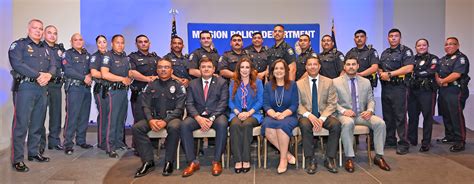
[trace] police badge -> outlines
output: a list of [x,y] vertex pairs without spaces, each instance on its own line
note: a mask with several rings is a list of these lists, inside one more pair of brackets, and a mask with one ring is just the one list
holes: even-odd
[[170,89],[170,93],[174,94],[176,90],[175,86],[171,86]]
[[312,53],[311,56],[317,58],[318,58],[317,54],[316,53]]
[[425,64],[425,60],[422,60],[419,65],[422,66]]
[[433,64],[437,64],[437,61],[435,57],[434,60],[433,58],[431,63]]
[[59,48],[57,52],[58,56],[60,56],[61,57],[63,53]]
[[456,55],[453,55],[451,58],[452,60],[456,58]]

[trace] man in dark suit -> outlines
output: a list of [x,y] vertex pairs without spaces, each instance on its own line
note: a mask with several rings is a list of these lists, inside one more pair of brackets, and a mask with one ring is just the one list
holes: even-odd
[[225,148],[228,122],[225,113],[227,108],[228,94],[228,86],[225,80],[219,77],[214,77],[213,74],[215,70],[215,67],[211,59],[204,57],[200,60],[199,69],[201,73],[201,77],[193,80],[189,83],[186,103],[187,117],[182,123],[181,128],[181,138],[186,154],[186,158],[189,164],[187,168],[184,169],[182,176],[185,177],[191,176],[196,171],[200,169],[199,162],[196,158],[194,144],[193,131],[199,129],[204,132],[208,131],[212,128],[216,131],[215,150],[214,160],[212,163],[212,175],[216,176],[220,175],[222,171],[221,160],[221,156]]

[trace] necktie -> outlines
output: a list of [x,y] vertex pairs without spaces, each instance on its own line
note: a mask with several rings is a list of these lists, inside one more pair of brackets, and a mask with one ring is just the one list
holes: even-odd
[[318,79],[312,79],[312,114],[319,118],[320,114],[319,113],[318,102],[318,98],[316,80]]
[[357,114],[357,98],[356,93],[355,78],[351,78],[350,81],[351,79],[351,89],[352,105],[352,111]]
[[206,81],[205,80],[204,94],[204,100],[207,101],[208,91],[209,86],[208,83],[210,82]]

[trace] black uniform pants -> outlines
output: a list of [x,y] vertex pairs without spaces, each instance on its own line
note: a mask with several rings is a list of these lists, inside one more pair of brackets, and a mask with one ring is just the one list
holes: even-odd
[[[408,89],[404,84],[399,85],[393,84],[382,84],[382,94],[381,96],[382,100],[382,104],[383,118],[386,124],[387,131],[386,145],[394,145],[398,143],[398,146],[409,147],[407,139],[407,126],[408,126],[406,114],[407,112],[407,107]],[[398,135],[399,141],[397,142],[396,132]]]
[[423,116],[423,134],[422,145],[430,145],[431,141],[432,130],[433,122],[434,122],[433,117],[434,109],[436,101],[436,91],[429,90],[423,89],[411,89],[409,94],[408,107],[409,126],[408,129],[408,139],[412,145],[417,145],[418,141],[418,132],[419,116],[421,112]]
[[[153,151],[153,147],[150,139],[147,134],[151,129],[149,125],[147,120],[142,120],[132,125],[133,143],[141,158],[142,162],[153,161],[154,159]],[[165,155],[165,162],[174,162],[176,159],[176,155],[178,143],[180,135],[180,129],[181,119],[174,119],[167,123],[166,128],[168,134],[165,141],[165,146],[166,150]]]
[[445,136],[447,139],[455,141],[457,143],[465,143],[466,136],[466,132],[465,121],[463,111],[464,108],[463,105],[467,99],[467,95],[457,86],[449,86],[440,88],[439,93],[439,106],[442,117],[443,115],[443,120],[445,127]]

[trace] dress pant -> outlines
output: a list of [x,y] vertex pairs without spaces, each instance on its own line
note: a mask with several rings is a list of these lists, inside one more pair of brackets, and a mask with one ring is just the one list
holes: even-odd
[[[149,125],[147,120],[142,120],[132,125],[133,142],[135,147],[139,154],[142,162],[153,161],[154,159],[152,142],[148,136],[148,132],[152,130]],[[165,155],[165,162],[174,162],[176,159],[176,155],[177,149],[180,133],[180,129],[181,119],[174,119],[167,123],[166,128],[168,134],[165,141],[165,146],[166,150]]]
[[[409,147],[407,135],[407,107],[408,89],[405,85],[401,84],[400,85],[394,84],[382,84],[382,96],[381,94],[382,102],[383,119],[386,124],[387,133],[386,138],[386,145],[395,145],[407,148]],[[396,132],[398,135],[399,141],[397,142]]]
[[51,82],[48,85],[48,102],[47,102],[49,118],[49,133],[47,137],[46,134],[46,127],[43,128],[42,133],[40,147],[45,149],[46,144],[46,136],[47,139],[48,147],[54,147],[61,144],[59,136],[61,131],[62,113],[62,83],[58,84]]
[[410,91],[408,103],[408,116],[409,120],[408,135],[408,139],[412,145],[417,145],[418,141],[418,132],[419,116],[421,112],[423,116],[423,134],[422,145],[430,145],[431,143],[432,128],[434,120],[433,121],[433,116],[436,97],[436,92],[431,90],[419,89],[411,89]]
[[344,148],[344,152],[346,157],[355,157],[353,145],[354,141],[354,131],[355,125],[361,125],[368,126],[374,133],[374,139],[373,137],[375,151],[377,155],[384,155],[384,145],[386,137],[386,126],[384,120],[379,117],[374,115],[373,114],[369,120],[365,120],[359,116],[355,117],[350,117],[339,115],[338,118],[342,126],[341,137]]
[[127,90],[123,89],[116,90],[110,90],[108,94],[109,111],[107,119],[108,119],[107,127],[106,132],[106,152],[114,151],[118,149],[126,146],[124,142],[124,128],[127,116],[128,103],[127,96]]
[[[338,147],[338,143],[340,138],[341,132],[341,124],[334,116],[329,116],[323,124],[323,128],[327,129],[329,132],[328,142],[327,143],[326,156],[330,158],[336,158],[336,155]],[[300,117],[298,123],[299,121],[299,126],[301,130],[303,141],[303,147],[305,156],[309,157],[314,155],[314,143],[313,126],[308,118]]]
[[19,91],[13,92],[14,108],[14,112],[12,126],[12,137],[11,160],[13,164],[24,161],[24,149],[25,139],[27,136],[27,142],[28,156],[36,156],[39,152],[39,147],[41,136],[41,132],[44,127],[44,123],[46,114],[47,100],[47,91],[46,87],[42,87],[37,84],[38,83],[24,82],[19,85]]
[[68,148],[72,148],[74,145],[73,140],[75,139],[77,145],[86,144],[86,135],[88,126],[88,122],[90,113],[91,99],[91,93],[90,88],[82,85],[78,86],[70,86],[67,92],[66,97],[66,116],[64,128],[64,147]]
[[236,116],[231,120],[230,125],[230,141],[232,154],[236,162],[250,162],[250,145],[253,139],[253,128],[259,125],[258,121],[254,117],[250,117],[243,121]]
[[466,129],[464,116],[463,111],[463,104],[465,104],[465,100],[468,98],[463,98],[463,93],[459,87],[455,86],[449,86],[447,87],[441,87],[439,90],[439,106],[441,113],[443,117],[443,121],[445,126],[445,136],[448,140],[452,140],[458,143],[465,143],[466,137]]
[[[201,128],[197,121],[191,117],[187,117],[182,123],[180,127],[181,131],[180,130],[181,136],[181,141],[183,144],[186,155],[187,162],[191,162],[196,160],[195,149],[194,144],[193,131]],[[221,156],[225,149],[227,134],[228,121],[226,115],[219,115],[214,121],[211,127],[216,131],[214,161],[221,161]]]

